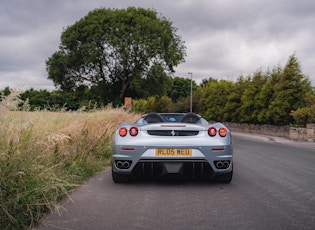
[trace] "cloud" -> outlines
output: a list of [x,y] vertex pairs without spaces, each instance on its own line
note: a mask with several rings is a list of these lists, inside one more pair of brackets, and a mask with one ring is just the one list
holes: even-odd
[[178,28],[178,33],[187,46],[187,60],[176,68],[176,76],[189,77],[188,72],[193,72],[194,79],[198,82],[207,77],[235,79],[241,75],[248,75],[259,69],[267,70],[279,65],[284,66],[290,55],[295,53],[301,64],[303,73],[311,79],[313,85],[315,85],[315,48],[313,44],[315,17],[315,2],[311,0],[267,0],[263,1],[253,0],[210,0],[154,0],[150,1],[144,0],[53,0],[2,0],[0,12],[0,89],[5,87],[23,83],[28,87],[41,88],[53,88],[53,83],[47,79],[45,62],[58,48],[60,41],[60,36],[63,30],[85,16],[90,11],[100,7],[117,8],[124,8],[131,6],[153,9],[163,16],[173,22],[173,26]]
[[18,71],[10,72],[8,71],[4,72],[0,72],[1,84],[2,85],[3,85],[2,89],[8,86],[11,88],[15,88],[24,89],[26,90],[31,88],[40,89],[54,90],[55,89],[52,83],[52,82],[47,79],[42,77],[42,73],[37,71],[31,70],[33,71]]

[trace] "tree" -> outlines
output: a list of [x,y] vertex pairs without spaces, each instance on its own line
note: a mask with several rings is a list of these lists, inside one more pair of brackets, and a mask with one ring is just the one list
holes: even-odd
[[51,93],[49,91],[45,90],[36,90],[32,88],[24,92],[20,95],[21,100],[24,101],[28,100],[29,105],[30,103],[30,108],[31,110],[38,109],[43,109],[48,107],[50,102],[51,97]]
[[79,109],[79,102],[78,98],[75,94],[75,92],[70,92],[54,91],[50,92],[46,90],[35,90],[32,88],[20,94],[20,99],[23,101],[28,101],[28,102],[30,106],[30,110],[44,109],[53,110],[58,110],[62,109],[71,110],[75,110]]
[[211,80],[206,83],[206,85],[199,89],[198,94],[199,99],[200,97],[199,109],[204,112],[200,112],[207,120],[216,121],[231,121],[231,115],[236,111],[230,111],[231,107],[226,107],[227,102],[231,92],[233,92],[235,87],[234,83],[229,81],[223,80],[217,81],[219,80]]
[[157,108],[156,112],[174,112],[174,108],[175,110],[172,100],[167,96],[163,96],[156,101],[158,102],[157,105],[158,105]]
[[274,74],[272,80],[273,94],[269,104],[268,109],[267,117],[269,117],[272,125],[288,125],[294,122],[294,118],[290,115],[292,111],[296,110],[299,108],[305,107],[305,94],[312,92],[311,85],[309,79],[305,77],[302,73],[300,65],[295,55],[291,55],[286,65],[282,71],[278,71],[278,74]]
[[315,93],[310,93],[312,92],[305,94],[305,100],[306,106],[307,107],[299,108],[296,110],[291,112],[290,115],[294,118],[295,124],[302,125],[300,126],[305,126],[306,124],[315,123]]
[[[0,96],[7,96],[10,95],[11,91],[11,90],[8,86],[6,87],[5,88],[1,93],[0,91]],[[1,100],[1,97],[0,98]]]
[[98,88],[105,103],[121,101],[134,79],[139,79],[146,75],[154,66],[161,66],[165,72],[173,73],[176,66],[184,60],[186,48],[178,35],[176,34],[177,30],[170,21],[163,17],[158,15],[156,11],[140,8],[130,7],[126,9],[110,9],[102,8],[94,10],[73,25],[64,30],[61,36],[61,43],[58,51],[53,54],[46,62],[46,66],[48,73],[48,79],[52,80],[56,86],[63,90],[72,90],[82,85],[94,86]]
[[241,94],[240,100],[239,115],[241,124],[242,123],[252,123],[256,124],[260,123],[259,119],[259,115],[262,110],[267,106],[266,101],[269,98],[265,98],[265,91],[263,92],[262,90],[264,86],[268,80],[268,76],[267,76],[263,73],[261,71],[257,71],[253,76],[248,78],[248,83],[243,89],[242,96]]
[[165,95],[169,92],[172,85],[172,78],[165,73],[162,67],[158,65],[159,66],[153,66],[150,70],[147,75],[142,78],[138,79],[135,79],[131,84],[130,88],[127,90],[126,95],[137,99],[140,98],[146,98],[152,96],[158,96],[160,97]]
[[[178,77],[174,77],[176,78],[173,78],[173,83],[171,88],[168,94],[169,97],[175,102],[180,99],[190,96],[191,84],[191,79]],[[195,82],[196,81],[192,81],[192,85],[193,91],[196,90],[197,86]]]

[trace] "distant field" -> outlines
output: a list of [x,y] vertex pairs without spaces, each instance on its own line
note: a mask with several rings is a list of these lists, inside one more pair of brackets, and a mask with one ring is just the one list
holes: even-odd
[[22,229],[35,227],[45,211],[58,211],[58,201],[70,191],[75,188],[88,178],[108,166],[111,159],[111,145],[114,131],[121,122],[134,122],[140,115],[129,113],[121,109],[107,108],[92,112],[49,112],[39,111],[35,112],[21,111],[12,111],[2,104],[0,108],[0,229]]

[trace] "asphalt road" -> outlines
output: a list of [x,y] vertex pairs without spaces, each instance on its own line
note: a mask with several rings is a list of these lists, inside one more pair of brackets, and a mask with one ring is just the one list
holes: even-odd
[[137,182],[125,184],[113,184],[111,177],[111,170],[107,169],[91,179],[71,195],[71,199],[67,199],[61,203],[58,213],[50,214],[43,218],[43,224],[39,229],[73,229],[77,230],[94,229],[146,229],[151,230],[172,229],[221,229],[315,229],[315,144],[295,143],[268,137],[256,139],[253,135],[247,136],[234,135],[234,176],[231,184],[223,184],[188,181],[183,182]]

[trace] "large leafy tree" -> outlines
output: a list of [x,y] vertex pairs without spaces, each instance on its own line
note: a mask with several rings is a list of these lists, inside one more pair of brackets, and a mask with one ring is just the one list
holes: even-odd
[[135,79],[131,84],[130,88],[126,91],[127,96],[130,96],[136,99],[143,98],[147,98],[151,96],[157,96],[161,97],[167,94],[172,86],[172,78],[166,74],[164,70],[161,66],[157,65],[152,67],[146,76],[139,79]]
[[161,66],[165,72],[173,73],[176,66],[184,60],[186,48],[180,38],[176,33],[177,29],[173,27],[171,22],[159,15],[153,10],[130,7],[126,9],[112,9],[102,8],[91,11],[83,18],[63,31],[59,48],[46,62],[48,74],[48,78],[54,82],[55,86],[63,90],[74,90],[82,85],[87,85],[98,89],[105,103],[121,101],[134,79],[139,79],[146,76],[150,71],[152,67]]

